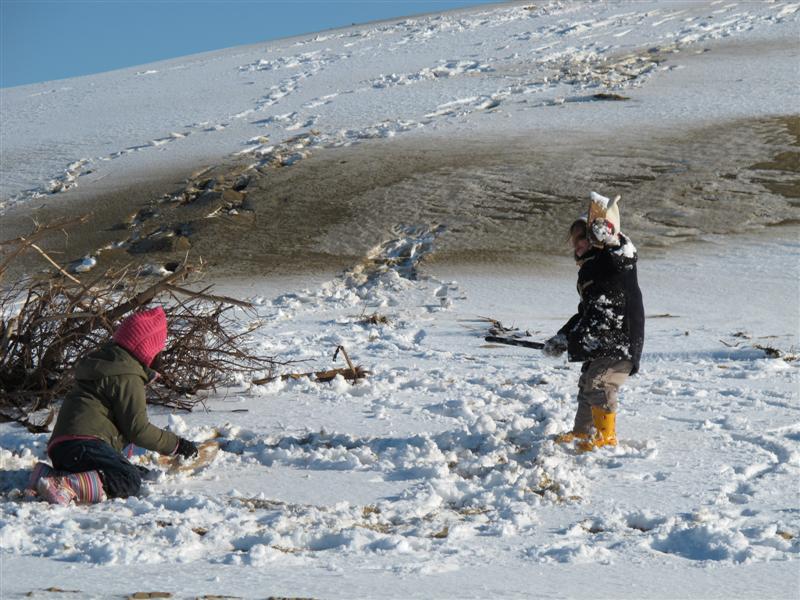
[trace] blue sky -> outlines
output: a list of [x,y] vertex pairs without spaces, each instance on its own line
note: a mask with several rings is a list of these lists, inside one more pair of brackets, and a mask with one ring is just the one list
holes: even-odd
[[493,0],[425,0],[407,1],[385,0],[121,0],[0,0],[0,87],[8,87],[99,72],[216,49],[252,43],[370,21],[489,3]]

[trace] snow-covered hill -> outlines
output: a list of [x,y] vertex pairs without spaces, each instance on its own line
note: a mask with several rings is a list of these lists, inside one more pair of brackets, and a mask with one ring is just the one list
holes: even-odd
[[[261,162],[295,162],[315,147],[336,147],[370,139],[438,130],[442,135],[539,132],[588,129],[610,132],[620,128],[685,126],[723,119],[789,114],[796,110],[798,4],[790,2],[686,2],[516,3],[381,23],[197,55],[102,74],[1,90],[4,159],[0,168],[0,198],[8,205],[42,195],[90,185],[108,178],[121,187],[166,164],[192,165],[237,154]],[[596,93],[628,95],[636,101],[627,104],[596,101]],[[733,39],[751,46],[734,51],[705,52]],[[663,87],[644,85],[655,78],[668,85],[669,100]],[[558,109],[573,102],[571,110]]]
[[[328,368],[337,345],[372,373],[364,381],[236,383],[206,401],[206,410],[172,415],[151,407],[152,420],[194,440],[221,436],[222,452],[196,475],[162,474],[147,483],[142,497],[68,509],[18,500],[28,469],[43,456],[47,436],[0,424],[0,597],[53,597],[56,588],[82,598],[124,597],[137,592],[169,592],[173,597],[456,598],[794,598],[798,596],[800,429],[798,378],[800,250],[796,225],[761,229],[757,234],[714,236],[695,222],[690,243],[641,254],[639,273],[648,320],[642,371],[623,388],[618,423],[620,446],[582,455],[553,443],[552,435],[571,427],[579,366],[528,349],[486,346],[487,316],[529,331],[535,340],[550,337],[571,314],[577,302],[572,258],[525,254],[511,264],[465,250],[462,260],[435,260],[452,226],[408,211],[384,240],[343,273],[310,270],[286,277],[221,281],[218,290],[254,301],[258,314],[239,312],[242,326],[261,320],[259,342],[265,354],[307,360],[308,370]],[[430,136],[461,138],[602,135],[612,144],[633,130],[661,131],[775,116],[787,117],[767,135],[789,154],[797,153],[796,108],[799,3],[716,2],[517,3],[395,21],[200,55],[96,76],[2,90],[2,193],[8,209],[24,213],[32,202],[67,202],[98,187],[122,187],[163,167],[238,160],[259,167],[277,162],[294,168],[316,149]],[[622,224],[635,242],[649,205],[626,208],[623,188]],[[673,143],[673,166],[703,164],[702,152]],[[553,177],[570,178],[594,158],[589,153],[578,161],[552,164]],[[657,215],[666,225],[702,215],[685,208]],[[731,174],[710,169],[703,180],[727,191]],[[791,211],[791,171],[782,171],[780,194]],[[748,148],[730,144],[723,151],[752,162]],[[542,235],[533,221],[524,221],[527,236]],[[508,172],[497,169],[492,185],[502,186]],[[429,181],[422,177],[410,189],[412,198]],[[630,97],[628,102],[595,97],[602,93]],[[696,203],[712,192],[698,184]]]

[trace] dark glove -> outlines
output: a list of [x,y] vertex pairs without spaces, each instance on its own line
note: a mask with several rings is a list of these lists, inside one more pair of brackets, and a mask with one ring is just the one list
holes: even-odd
[[198,455],[198,447],[194,442],[187,440],[183,438],[179,438],[176,454],[180,455],[187,459]]
[[551,357],[557,357],[567,350],[567,339],[565,335],[561,334],[557,334],[546,341],[542,350],[545,355]]

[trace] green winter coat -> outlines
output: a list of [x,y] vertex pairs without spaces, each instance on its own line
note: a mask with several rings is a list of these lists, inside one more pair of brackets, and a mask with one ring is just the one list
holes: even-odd
[[75,369],[75,384],[64,400],[51,436],[51,440],[64,436],[92,436],[108,443],[119,451],[129,443],[163,454],[173,454],[179,441],[176,435],[156,427],[150,423],[146,411],[145,385],[156,373],[145,367],[127,351],[114,343],[108,343],[79,362]]

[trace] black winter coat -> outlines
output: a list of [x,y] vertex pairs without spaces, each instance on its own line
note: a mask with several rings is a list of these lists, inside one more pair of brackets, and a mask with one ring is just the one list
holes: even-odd
[[638,284],[636,264],[637,256],[635,248],[628,238],[620,234],[620,247],[593,248],[582,257],[577,286],[581,300],[577,312],[557,333],[567,336],[569,361],[585,361],[603,357],[632,360],[634,366],[631,374],[638,372],[644,339],[644,311],[641,292]]

